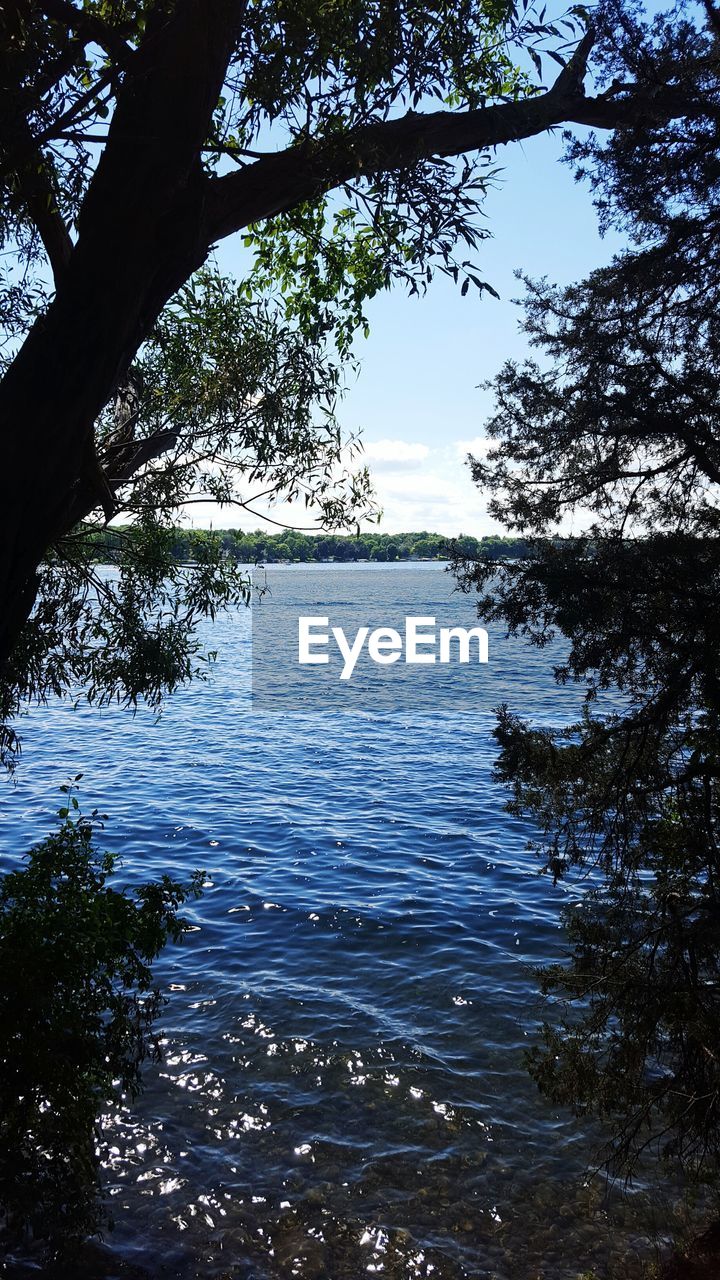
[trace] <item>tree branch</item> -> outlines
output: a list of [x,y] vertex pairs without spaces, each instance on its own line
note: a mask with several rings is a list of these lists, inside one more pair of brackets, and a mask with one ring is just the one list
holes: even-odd
[[21,179],[18,189],[30,217],[35,225],[43,243],[57,288],[68,265],[73,248],[73,243],[67,227],[57,206],[54,190],[43,167],[39,168],[33,175],[35,190],[28,190]]
[[121,66],[127,62],[134,52],[131,46],[127,44],[120,31],[112,27],[96,14],[91,13],[88,9],[79,10],[68,0],[42,0],[39,6],[43,13],[52,21],[74,31],[87,44],[92,42],[101,48]]
[[97,78],[91,87],[81,94],[60,117],[33,136],[29,129],[19,146],[7,155],[0,167],[0,182],[15,171],[22,165],[33,159],[43,144],[61,135],[66,126],[73,123],[85,108],[89,106],[102,90],[108,86],[117,74],[117,69],[113,66],[105,69]]
[[134,441],[111,445],[101,459],[109,486],[112,492],[131,479],[134,474],[149,462],[159,458],[177,445],[182,428],[174,427],[162,430],[149,437]]
[[[18,169],[14,175],[15,194],[26,210],[29,217],[35,226],[44,245],[57,287],[67,267],[73,247],[73,243],[58,206],[56,187],[53,179],[52,162],[39,151],[31,163]],[[32,135],[26,120],[17,121],[16,132],[26,141],[32,142]]]
[[166,453],[176,446],[180,435],[179,427],[160,431],[151,437],[112,444],[99,458],[93,446],[86,458],[86,465],[80,482],[77,487],[71,504],[66,512],[61,536],[65,536],[96,508],[101,505],[107,522],[117,514],[116,492],[136,474],[142,467]]
[[621,99],[609,94],[587,98],[581,87],[593,36],[588,32],[550,90],[527,99],[464,112],[407,113],[404,117],[359,127],[339,139],[291,147],[264,158],[236,172],[209,180],[204,231],[208,245],[255,221],[278,214],[346,182],[384,170],[408,168],[418,162],[483,150],[536,135],[561,124],[579,124],[604,129],[625,128],[688,115],[699,115],[704,108],[684,87],[668,86],[663,89],[634,87]]
[[569,94],[577,94],[584,95],[583,83],[587,68],[588,59],[595,40],[595,29],[590,25],[566,65],[556,79],[551,91],[561,96]]

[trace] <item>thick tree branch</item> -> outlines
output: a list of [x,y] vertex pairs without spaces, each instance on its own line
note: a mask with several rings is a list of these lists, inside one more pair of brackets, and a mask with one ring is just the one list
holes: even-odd
[[135,432],[142,401],[142,380],[136,369],[130,369],[123,385],[116,394],[115,412],[116,428],[111,437],[99,451],[95,440],[89,440],[79,480],[74,489],[65,519],[64,536],[93,511],[98,505],[102,506],[107,522],[111,520],[118,510],[116,492],[148,463],[168,452],[176,446],[180,435],[180,428],[163,429],[148,437],[136,439]]
[[593,27],[589,26],[568,62],[556,79],[551,91],[561,96],[576,94],[584,95],[583,83],[586,74],[588,61],[595,39],[595,32]]
[[53,274],[56,287],[58,286],[68,265],[73,247],[73,243],[67,227],[57,206],[54,189],[45,170],[43,166],[36,170],[30,181],[25,174],[19,181],[18,192],[42,240]]
[[110,25],[99,16],[86,9],[79,10],[68,0],[42,0],[38,7],[51,20],[76,33],[85,44],[94,43],[121,66],[127,62],[134,52],[131,46],[127,44],[120,31]]
[[59,536],[65,536],[92,512],[97,506],[102,506],[107,522],[117,513],[116,492],[125,484],[143,467],[173,449],[177,444],[180,432],[179,427],[161,431],[152,436],[136,441],[121,442],[110,446],[100,458],[94,453],[89,454],[81,479],[65,517],[64,526]]
[[179,426],[162,430],[149,437],[134,441],[111,445],[103,457],[102,462],[110,487],[114,491],[129,480],[146,464],[164,455],[177,445],[181,432]]
[[622,128],[684,116],[699,116],[705,108],[682,87],[646,90],[636,85],[624,97],[605,95],[586,97],[582,90],[582,80],[593,37],[588,33],[550,91],[524,100],[464,112],[408,113],[405,117],[364,126],[328,142],[291,147],[208,183],[204,234],[210,244],[255,221],[278,214],[346,182],[384,170],[407,168],[418,162],[483,150],[533,136],[563,124],[580,124],[602,129]]
[[[51,161],[39,153],[32,162],[17,171],[14,176],[15,195],[24,206],[30,219],[34,224],[44,245],[57,287],[66,270],[73,247],[73,243],[58,206],[56,188],[54,180]],[[29,127],[24,119],[16,124],[16,134],[32,141]]]

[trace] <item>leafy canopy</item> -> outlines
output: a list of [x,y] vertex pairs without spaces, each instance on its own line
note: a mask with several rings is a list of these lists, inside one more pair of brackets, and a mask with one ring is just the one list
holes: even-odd
[[[299,149],[337,138],[339,142],[359,126],[384,121],[435,102],[463,110],[532,91],[528,75],[519,70],[512,55],[527,44],[561,43],[577,35],[578,21],[565,19],[561,27],[539,21],[532,8],[499,0],[465,0],[461,3],[372,0],[353,2],[263,0],[243,6],[216,111],[201,152],[207,174],[222,174],[289,145]],[[88,0],[77,6],[63,0],[9,7],[3,17],[6,72],[1,116],[4,188],[1,227],[4,245],[17,255],[22,273],[11,260],[4,265],[5,305],[2,310],[14,345],[24,324],[47,304],[46,254],[34,199],[42,184],[68,227],[77,223],[125,74],[138,48],[160,30],[174,6],[155,2],[111,4]],[[422,162],[399,173],[378,173],[369,181],[343,183],[343,196],[330,211],[326,194],[251,232],[249,239],[259,251],[261,277],[270,265],[274,279],[302,259],[318,275],[302,282],[318,317],[323,304],[338,307],[338,289],[357,293],[341,307],[350,313],[398,270],[421,279],[430,260],[448,260],[459,237],[473,237],[474,201],[457,186],[444,190],[445,168]],[[466,163],[465,184],[476,164],[480,191],[485,187],[485,156]],[[299,306],[299,281],[291,274]]]
[[[720,1169],[720,1014],[718,956],[720,909],[720,633],[720,422],[718,418],[720,263],[720,173],[715,80],[720,22],[710,5],[705,28],[680,14],[643,27],[623,10],[624,47],[606,40],[600,47],[610,73],[624,65],[705,65],[705,109],[692,121],[661,122],[644,130],[570,143],[570,160],[591,177],[604,225],[617,224],[630,234],[630,247],[571,288],[529,281],[524,325],[540,359],[506,364],[495,380],[496,409],[487,427],[493,446],[486,459],[470,461],[476,481],[490,496],[490,509],[516,532],[531,535],[531,555],[515,564],[465,563],[460,570],[465,589],[480,591],[480,611],[539,645],[565,637],[556,679],[584,681],[588,696],[582,720],[566,728],[535,728],[506,706],[500,711],[498,775],[510,789],[512,811],[532,815],[541,832],[535,846],[556,878],[577,865],[597,868],[596,880],[569,915],[569,961],[541,972],[542,987],[556,997],[541,1046],[531,1055],[531,1071],[552,1099],[609,1121],[606,1159],[614,1171],[630,1175],[648,1148],[692,1176],[717,1180]],[[560,541],[553,537],[565,518],[582,512],[586,533]]]
[[[199,618],[248,599],[248,581],[223,555],[220,541],[198,540],[196,564],[179,566],[172,553],[171,527],[206,500],[252,512],[258,498],[294,502],[316,528],[352,529],[377,515],[367,471],[356,461],[357,442],[344,439],[336,415],[358,331],[367,331],[366,303],[397,281],[419,293],[439,268],[467,287],[488,288],[467,254],[488,234],[479,206],[493,173],[486,150],[457,161],[414,157],[353,172],[351,139],[362,129],[390,123],[405,113],[439,103],[460,112],[535,94],[530,76],[516,65],[519,50],[548,48],[558,62],[580,30],[579,12],[551,25],[529,7],[490,0],[329,3],[262,0],[238,8],[221,91],[206,136],[200,138],[201,181],[248,173],[264,156],[309,169],[322,149],[326,157],[310,191],[245,227],[242,278],[230,281],[210,261],[174,292],[155,320],[94,424],[90,459],[71,486],[61,520],[28,587],[34,606],[11,650],[0,681],[1,754],[11,766],[20,744],[11,723],[26,700],[82,691],[92,699],[158,703],[163,693],[206,668],[193,635]],[[168,29],[193,7],[187,4],[46,1],[7,7],[0,18],[4,73],[0,80],[0,303],[4,365],[10,379],[24,335],[50,315],[86,242],[93,243],[114,125],[132,110],[133,85],[142,67],[162,85]],[[159,132],[148,162],[154,181],[192,126],[181,105],[151,125]],[[134,525],[110,580],[92,565],[92,538],[110,523]],[[107,235],[107,253],[132,234],[150,183],[138,170],[130,137],[127,182],[136,184],[137,202]],[[336,153],[343,158],[343,181],[332,177]]]
[[[173,553],[173,520],[201,501],[244,506],[241,485],[255,494],[279,495],[320,511],[322,522],[340,526],[373,508],[367,470],[351,466],[356,445],[344,439],[333,412],[341,373],[334,357],[284,321],[271,299],[253,299],[210,268],[194,278],[164,311],[134,365],[131,377],[95,425],[98,455],[113,483],[111,510],[97,509],[77,523],[73,517],[39,569],[35,607],[6,667],[0,692],[6,728],[3,746],[10,764],[18,744],[10,721],[24,701],[83,691],[91,700],[136,702],[140,697],[155,707],[165,692],[207,669],[193,633],[200,619],[249,600],[248,575],[224,555],[220,538],[196,536],[192,564],[179,564]],[[109,576],[94,564],[93,539],[111,517],[132,526],[132,535],[120,531],[116,573]]]

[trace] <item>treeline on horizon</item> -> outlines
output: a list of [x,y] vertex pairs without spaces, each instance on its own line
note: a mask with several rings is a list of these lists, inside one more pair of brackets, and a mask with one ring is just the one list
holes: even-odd
[[[447,560],[452,549],[467,557],[512,558],[528,554],[528,541],[518,537],[487,536],[479,539],[466,534],[453,539],[425,531],[395,534],[368,532],[357,535],[307,534],[292,530],[273,533],[262,531],[248,532],[236,529],[210,531],[177,529],[169,532],[173,542],[173,553],[179,561],[193,561],[201,556],[204,543],[219,539],[223,552],[230,558],[242,563],[275,563],[432,560]],[[95,560],[111,564],[118,559],[124,541],[132,535],[132,526],[90,532],[89,539]]]

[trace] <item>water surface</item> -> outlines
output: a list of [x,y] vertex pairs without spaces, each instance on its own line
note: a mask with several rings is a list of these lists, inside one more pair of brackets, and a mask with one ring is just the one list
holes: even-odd
[[[578,883],[552,888],[525,847],[532,828],[504,813],[502,793],[493,781],[492,706],[505,697],[520,713],[544,723],[568,722],[580,707],[580,691],[555,688],[551,655],[492,634],[484,701],[470,705],[457,668],[457,699],[402,698],[394,709],[314,707],[262,714],[250,708],[250,620],[243,610],[209,628],[208,641],[219,655],[210,680],[174,695],[159,722],[147,712],[53,705],[31,714],[24,728],[25,752],[16,783],[4,796],[2,842],[5,864],[50,825],[61,783],[82,770],[82,807],[107,812],[106,845],[122,852],[129,877],[207,870],[205,894],[191,909],[193,931],[157,965],[169,1002],[164,1016],[165,1062],[146,1072],[146,1092],[137,1105],[104,1119],[106,1183],[116,1223],[112,1245],[159,1276],[268,1280],[290,1276],[353,1280],[362,1276],[573,1280],[586,1267],[633,1276],[656,1226],[644,1191],[626,1198],[585,1174],[595,1140],[540,1099],[521,1062],[541,1015],[531,967],[562,955],[561,906],[583,890]],[[453,583],[438,565],[343,568],[349,600],[368,591],[423,614],[429,600],[444,608]],[[281,569],[288,600],[301,575],[314,575],[321,601],[323,565]],[[472,623],[473,601],[460,597],[451,604]],[[658,1213],[664,1226],[671,1211],[663,1200]]]

